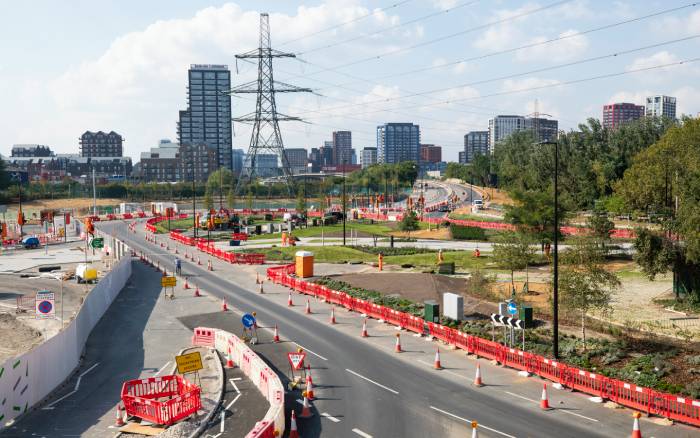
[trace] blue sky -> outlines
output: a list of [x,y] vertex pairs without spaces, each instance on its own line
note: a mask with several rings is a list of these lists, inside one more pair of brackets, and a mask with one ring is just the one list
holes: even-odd
[[[39,0],[5,4],[0,22],[0,93],[3,128],[0,132],[0,153],[7,154],[14,143],[43,143],[62,153],[77,152],[79,135],[86,130],[116,130],[126,138],[125,149],[137,162],[139,153],[155,145],[160,138],[174,138],[178,110],[185,109],[187,68],[192,63],[228,64],[235,71],[234,54],[257,47],[258,16],[262,2],[271,16],[272,42],[279,49],[299,53],[299,60],[279,60],[275,68],[276,79],[317,90],[317,95],[281,95],[277,101],[281,112],[305,117],[310,124],[286,123],[281,127],[286,147],[317,147],[337,129],[353,130],[353,147],[374,146],[376,124],[405,121],[421,124],[422,142],[443,145],[445,159],[456,160],[466,131],[486,128],[488,118],[498,113],[527,114],[537,110],[559,119],[561,128],[570,129],[591,116],[600,118],[603,103],[625,100],[641,104],[646,94],[669,94],[678,97],[680,112],[696,115],[700,110],[700,62],[560,86],[556,84],[597,76],[670,64],[698,57],[700,37],[700,5],[582,35],[584,31],[692,3],[688,1],[549,1],[404,0],[234,1],[151,0],[147,2],[82,0],[67,3]],[[235,125],[234,147],[246,149],[249,142],[249,126]],[[239,73],[233,75],[234,85],[253,79],[257,67],[239,63]],[[252,111],[253,100],[234,98],[234,115]],[[545,41],[562,36],[568,37],[549,43]],[[581,63],[596,56],[606,58]],[[331,31],[316,32],[336,25]]]

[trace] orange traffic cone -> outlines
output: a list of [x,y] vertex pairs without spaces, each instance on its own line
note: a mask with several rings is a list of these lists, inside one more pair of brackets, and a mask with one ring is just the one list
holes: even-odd
[[202,265],[201,260],[201,259],[198,255],[197,258],[197,265],[200,266]]
[[440,358],[440,352],[438,347],[436,350],[434,362],[434,368],[438,370],[442,369]]
[[306,395],[309,400],[313,400],[315,397],[314,398],[313,386],[313,382],[309,375],[307,375],[306,384]]
[[400,340],[400,334],[398,333],[397,332],[396,337],[395,352],[399,353],[403,352],[402,351]]
[[259,294],[263,294],[264,292],[263,287],[263,283],[261,282],[259,286]]
[[298,416],[301,418],[309,418],[313,416],[313,413],[310,408],[308,396],[304,396],[303,403],[302,411],[300,415]]
[[207,267],[208,271],[213,271],[213,267],[210,259],[209,258]]
[[294,410],[292,408],[290,424],[289,438],[299,438],[299,436],[296,419],[296,414]]
[[543,385],[543,389],[540,404],[541,409],[546,410],[547,410],[551,409],[549,405],[547,391],[547,386],[545,382]]
[[259,273],[256,273],[256,284],[259,284],[260,282],[260,280]]
[[634,419],[632,435],[631,434],[632,438],[642,438],[641,430],[640,429],[639,419],[641,415],[638,411],[633,414]]
[[311,313],[310,302],[308,298],[307,300],[305,312],[307,314],[311,314],[312,312]]
[[288,295],[288,300],[287,304],[290,308],[291,307],[294,305],[293,303],[291,291],[290,291]]
[[178,248],[176,245],[175,250],[175,254],[179,254]]
[[362,328],[361,337],[369,337],[367,330],[366,323],[366,317],[365,320],[363,322]]
[[125,424],[122,413],[122,409],[120,404],[118,404],[116,412],[116,417],[115,426],[117,427],[121,427],[125,425]]
[[335,314],[334,307],[332,307],[330,320],[330,324],[336,324]]
[[235,366],[234,362],[233,362],[230,348],[228,348],[226,367],[227,368],[234,368]]
[[194,296],[197,297],[201,297],[200,291],[198,285],[196,285]]
[[276,343],[280,342],[280,336],[279,338],[278,328],[276,324],[275,326],[274,335],[273,337],[273,341]]
[[228,311],[228,307],[226,301],[226,300],[224,297],[222,300],[222,311]]
[[480,367],[479,361],[478,363],[477,361],[476,367],[476,371],[475,378],[473,384],[478,387],[484,386],[482,382]]
[[188,279],[187,277],[185,278],[184,289],[190,289],[189,282],[188,284]]

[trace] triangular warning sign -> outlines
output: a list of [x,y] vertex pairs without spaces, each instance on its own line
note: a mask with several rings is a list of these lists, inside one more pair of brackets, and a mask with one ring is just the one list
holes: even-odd
[[303,363],[306,355],[305,351],[300,353],[288,353],[288,359],[290,363],[294,370],[299,370],[303,368]]

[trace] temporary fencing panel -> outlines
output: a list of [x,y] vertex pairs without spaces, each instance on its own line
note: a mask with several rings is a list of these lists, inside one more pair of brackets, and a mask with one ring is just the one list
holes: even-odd
[[[188,382],[184,377],[177,375],[166,376],[133,380],[125,382],[122,387],[121,397],[124,404],[127,415],[138,417],[157,424],[170,425],[191,415],[201,409],[200,387]],[[168,396],[168,400],[158,400]]]

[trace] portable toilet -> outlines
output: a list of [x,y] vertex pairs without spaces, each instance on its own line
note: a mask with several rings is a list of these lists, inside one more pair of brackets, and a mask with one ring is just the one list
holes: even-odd
[[312,252],[306,251],[299,251],[295,253],[296,265],[296,276],[299,278],[305,278],[314,276],[313,270],[314,260],[314,256]]

